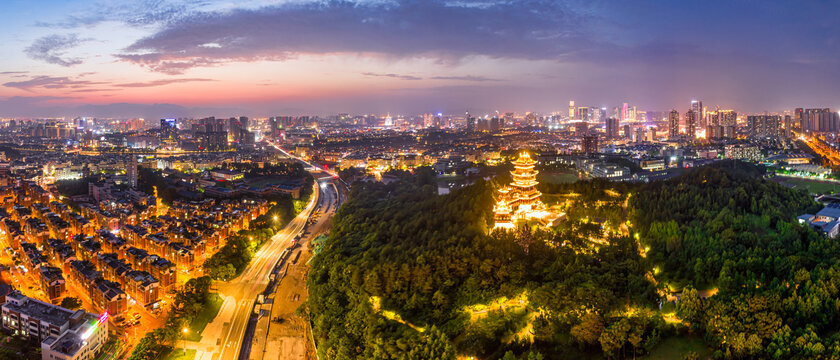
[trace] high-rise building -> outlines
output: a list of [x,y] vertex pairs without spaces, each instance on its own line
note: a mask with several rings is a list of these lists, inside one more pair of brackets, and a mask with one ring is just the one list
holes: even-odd
[[576,111],[574,99],[569,102],[569,119],[571,120],[576,118]]
[[589,128],[588,123],[584,122],[576,122],[574,128],[575,126],[575,134],[578,136],[586,136],[588,133]]
[[620,121],[627,121],[628,119],[628,103],[624,102],[626,103],[623,103],[620,109],[620,113],[619,117]]
[[577,116],[580,120],[588,122],[592,120],[592,115],[591,117],[590,109],[587,107],[578,107],[577,110]]
[[801,115],[801,130],[806,133],[837,132],[840,128],[840,118],[838,118],[838,113],[826,108],[820,109],[805,109]]
[[602,107],[599,111],[599,116],[598,121],[605,121],[606,118],[607,120],[607,109],[606,107]]
[[791,115],[785,115],[784,118],[784,139],[788,139],[792,138],[792,125],[793,127],[792,119]]
[[606,122],[606,135],[607,139],[619,139],[619,120],[615,118],[608,118]]
[[632,139],[631,126],[629,125],[625,125],[624,128],[624,138],[628,139]]
[[696,139],[696,128],[697,124],[698,112],[694,110],[690,110],[685,113],[686,131],[686,135],[689,140],[693,140]]
[[586,135],[582,137],[581,142],[581,151],[588,155],[598,152],[598,140],[597,136]]
[[748,116],[747,121],[748,123],[749,137],[758,140],[778,140],[782,134],[781,127],[781,116],[777,115],[758,115],[756,116]]
[[127,179],[128,183],[131,188],[136,188],[138,184],[138,165],[137,156],[131,155],[126,165],[126,171]]
[[680,115],[677,110],[673,110],[669,113],[668,120],[668,135],[669,139],[675,139],[679,137],[679,129]]
[[161,143],[167,146],[177,146],[179,138],[178,130],[177,125],[177,120],[173,118],[166,118],[160,120],[160,139]]
[[737,118],[737,113],[733,110],[716,110],[716,117],[717,121],[716,125],[727,126],[736,126]]
[[690,110],[695,111],[698,115],[698,120],[704,115],[703,110],[703,105],[702,101],[696,100],[692,100],[690,106]]
[[202,119],[197,123],[192,124],[192,133],[197,145],[200,150],[215,150],[227,148],[228,133],[224,131],[224,120],[212,117]]
[[476,120],[475,118],[470,116],[469,112],[466,112],[465,118],[466,120],[466,130],[469,132],[474,132],[475,130]]
[[798,130],[805,132],[804,131],[802,127],[802,117],[804,112],[804,108],[796,108],[794,111],[794,123]]
[[230,141],[243,144],[251,142],[253,138],[250,133],[248,129],[248,125],[249,121],[248,117],[242,116],[238,118],[230,118],[228,126],[228,133]]

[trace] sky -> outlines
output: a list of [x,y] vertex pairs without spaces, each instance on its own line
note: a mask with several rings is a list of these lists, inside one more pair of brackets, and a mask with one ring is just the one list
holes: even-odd
[[259,116],[338,113],[413,114],[429,112],[566,111],[570,99],[582,106],[613,107],[625,101],[643,110],[687,110],[691,99],[701,99],[705,105],[736,109],[742,112],[782,111],[796,107],[840,107],[840,0],[633,0],[348,0],[342,1],[318,0],[2,0],[0,8],[0,117],[98,116],[105,117],[223,116],[236,115]]

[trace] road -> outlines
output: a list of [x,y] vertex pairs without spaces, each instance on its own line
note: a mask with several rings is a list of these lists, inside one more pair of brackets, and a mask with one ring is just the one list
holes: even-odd
[[329,207],[334,211],[334,206],[330,206],[335,202],[333,179],[331,176],[322,176],[314,172],[317,182],[313,185],[317,187],[305,209],[292,220],[286,227],[276,234],[257,252],[249,265],[238,278],[230,281],[217,283],[218,294],[225,299],[218,315],[205,329],[200,343],[187,343],[186,347],[197,349],[197,360],[233,360],[238,358],[245,333],[257,295],[264,291],[269,282],[268,278],[282,252],[291,245],[295,236],[302,233],[305,225],[315,209],[319,207],[323,210]]
[[263,245],[240,276],[230,281],[216,283],[218,293],[224,300],[218,315],[204,330],[200,342],[184,342],[182,346],[196,350],[196,360],[235,360],[239,358],[243,342],[250,346],[252,338],[244,339],[257,295],[263,292],[269,283],[269,275],[274,268],[282,252],[291,245],[294,238],[301,233],[316,208],[334,213],[336,207],[336,196],[339,202],[348,196],[344,183],[333,173],[328,172],[288,153],[280,147],[274,146],[279,151],[309,167],[316,180],[313,195],[304,210],[299,214],[284,228]]
[[826,143],[819,137],[801,136],[800,139],[804,142],[815,152],[820,155],[825,157],[829,161],[831,165],[840,166],[840,152],[839,152]]
[[290,261],[283,267],[285,276],[281,278],[276,287],[266,295],[265,305],[262,306],[263,314],[253,325],[253,333],[248,360],[301,360],[314,358],[315,350],[309,335],[311,331],[306,320],[294,314],[299,306],[307,300],[308,294],[306,279],[309,269],[308,262],[313,255],[311,240],[320,235],[329,231],[335,211],[341,204],[342,199],[346,197],[346,188],[339,183],[336,187],[336,181],[329,181],[324,193],[324,201],[309,229],[311,233],[300,240],[301,246],[290,256],[297,261]]

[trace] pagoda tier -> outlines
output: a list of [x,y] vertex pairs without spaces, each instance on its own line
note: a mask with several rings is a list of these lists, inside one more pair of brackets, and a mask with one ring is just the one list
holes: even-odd
[[513,161],[514,171],[511,171],[512,181],[509,185],[498,190],[497,202],[494,208],[496,227],[512,227],[517,220],[538,219],[543,219],[547,214],[545,205],[540,200],[541,193],[535,188],[538,184],[536,177],[538,171],[534,170],[535,162],[528,153],[522,152],[517,160]]

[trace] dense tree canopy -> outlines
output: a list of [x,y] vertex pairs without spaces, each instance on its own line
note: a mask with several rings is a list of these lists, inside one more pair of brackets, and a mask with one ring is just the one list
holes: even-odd
[[[685,329],[704,336],[719,358],[809,358],[840,355],[840,336],[836,325],[840,311],[840,245],[794,220],[795,215],[819,208],[807,195],[765,180],[763,168],[737,163],[725,162],[692,170],[676,178],[647,184],[629,184],[595,180],[540,186],[543,192],[560,198],[569,213],[566,222],[553,229],[522,226],[514,231],[491,231],[493,183],[483,182],[437,197],[432,186],[421,186],[415,175],[390,184],[358,183],[338,213],[323,252],[315,258],[308,281],[311,295],[304,312],[311,316],[320,354],[325,359],[357,359],[452,358],[457,354],[489,359],[572,358],[628,358],[650,352],[661,340]],[[675,292],[681,296],[674,313],[666,298]],[[607,219],[602,225],[588,221],[595,216]]]

